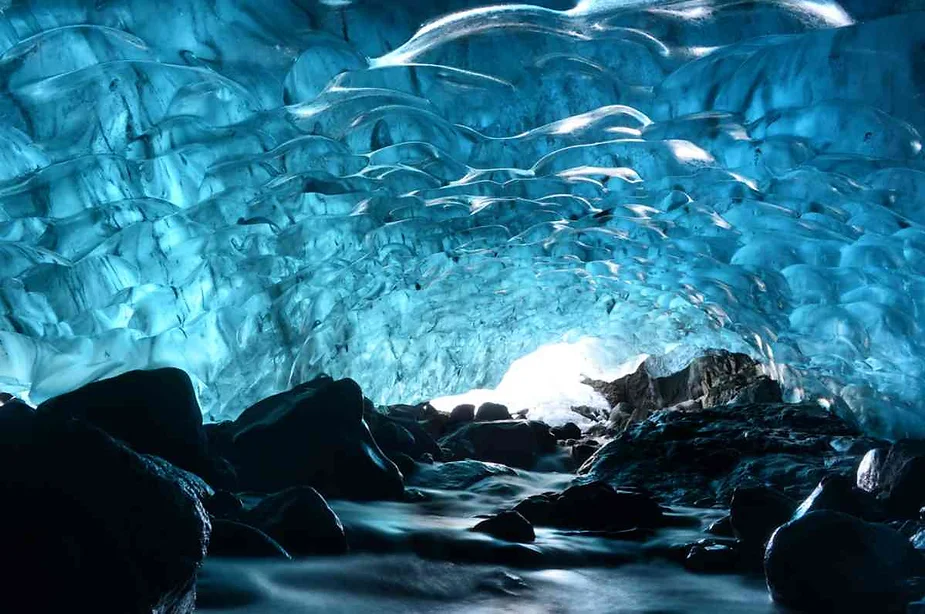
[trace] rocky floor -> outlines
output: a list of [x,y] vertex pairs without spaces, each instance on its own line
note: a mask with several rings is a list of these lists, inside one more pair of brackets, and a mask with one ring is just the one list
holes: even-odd
[[781,607],[810,612],[924,612],[925,532],[925,441],[886,442],[865,437],[846,413],[814,403],[786,404],[777,385],[746,356],[714,351],[667,377],[651,377],[646,368],[613,382],[591,382],[613,405],[608,415],[574,409],[596,423],[584,432],[573,423],[552,427],[499,405],[460,406],[447,415],[426,404],[374,408],[354,381],[320,377],[251,406],[232,422],[204,425],[189,378],[179,369],[133,372],[89,385],[34,408],[0,395],[0,541],[10,565],[0,581],[8,611],[190,612],[197,606],[204,611],[448,611],[504,611],[621,612],[770,611],[768,596]]

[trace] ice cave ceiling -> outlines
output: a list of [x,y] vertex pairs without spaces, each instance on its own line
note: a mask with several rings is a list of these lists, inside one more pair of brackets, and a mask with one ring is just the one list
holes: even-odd
[[209,418],[233,415],[252,402],[321,371],[355,378],[377,402],[412,401],[496,383],[512,361],[548,343],[595,336],[622,357],[722,346],[759,355],[795,393],[840,395],[874,432],[925,434],[925,156],[925,2],[587,0],[480,8],[478,1],[224,0],[15,0],[0,3],[0,389],[38,401],[87,382],[134,368],[174,365],[191,372]]

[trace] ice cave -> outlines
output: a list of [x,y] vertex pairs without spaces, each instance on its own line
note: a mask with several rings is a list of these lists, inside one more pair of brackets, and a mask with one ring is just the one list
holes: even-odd
[[531,5],[472,0],[0,0],[0,509],[0,540],[20,563],[0,584],[0,611],[125,613],[450,612],[925,612],[925,0],[535,0]]

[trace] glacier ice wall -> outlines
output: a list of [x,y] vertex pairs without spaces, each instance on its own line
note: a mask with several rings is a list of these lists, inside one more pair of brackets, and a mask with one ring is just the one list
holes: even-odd
[[722,346],[762,356],[797,393],[839,394],[875,433],[925,433],[925,167],[921,138],[925,115],[925,3],[810,0],[729,1],[579,0],[482,8],[474,1],[228,0],[35,0],[0,3],[0,388],[39,400],[92,380],[134,368],[175,364],[193,374],[209,417],[233,416],[250,402],[321,371],[354,377],[379,402],[407,401],[496,383],[510,362],[544,344],[588,336],[600,338],[625,355]]

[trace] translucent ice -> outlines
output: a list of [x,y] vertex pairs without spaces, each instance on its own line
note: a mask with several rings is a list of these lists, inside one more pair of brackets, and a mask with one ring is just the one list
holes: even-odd
[[192,373],[209,417],[233,416],[253,401],[323,371],[354,377],[377,402],[407,401],[498,385],[511,362],[547,344],[597,337],[610,348],[614,365],[640,354],[688,356],[702,348],[724,347],[761,357],[795,394],[839,395],[877,434],[925,433],[925,126],[925,5],[916,0],[876,3],[822,0],[706,1],[588,0],[488,7],[474,1],[154,0],[15,2],[0,13],[0,388],[38,401],[94,379],[139,367],[175,365]]

